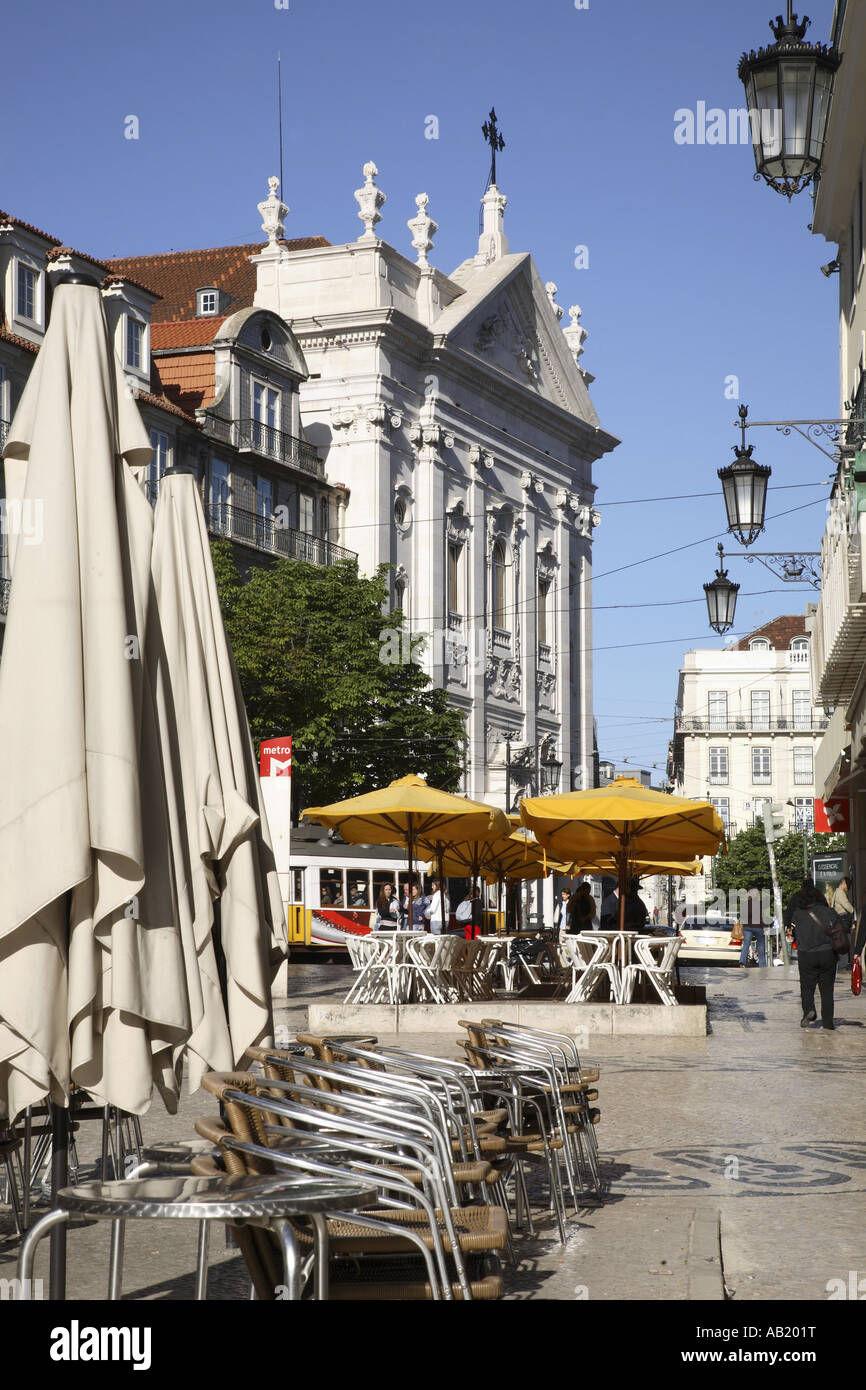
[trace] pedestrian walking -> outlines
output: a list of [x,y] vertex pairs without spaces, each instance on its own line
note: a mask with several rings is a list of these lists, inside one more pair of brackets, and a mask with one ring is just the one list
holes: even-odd
[[852,963],[852,951],[853,947],[851,943],[852,933],[855,917],[855,910],[854,905],[849,896],[851,887],[849,879],[845,875],[840,882],[833,893],[832,907],[837,916],[841,919],[849,940],[849,950],[847,959],[840,958],[839,963],[840,967],[850,970]]
[[562,932],[566,931],[568,927],[568,920],[569,908],[571,901],[571,896],[568,889],[563,888],[557,901],[554,907],[553,922],[555,927]]
[[742,917],[742,947],[739,959],[740,966],[745,968],[749,963],[749,954],[752,941],[756,944],[758,959],[758,967],[766,968],[766,940],[762,910],[762,896],[759,890],[753,887],[747,892]]
[[568,921],[568,933],[577,934],[591,930],[596,916],[596,908],[590,884],[587,880],[583,880],[579,885],[575,894],[569,902],[570,914]]
[[632,878],[629,884],[625,907],[625,929],[629,931],[641,932],[645,930],[649,915],[648,909],[639,894],[639,882],[638,878]]
[[[450,905],[447,893],[443,889],[441,893],[438,879],[432,879],[427,905],[424,911],[425,918],[429,923],[431,933],[440,934],[447,929],[450,916]],[[444,929],[443,926],[443,898],[444,900]]]
[[817,1019],[814,1005],[816,986],[820,994],[822,1027],[827,1030],[834,1030],[834,986],[836,971],[836,957],[829,932],[837,925],[837,915],[821,893],[808,879],[804,879],[801,889],[792,898],[785,915],[786,923],[791,929],[796,942],[802,1007],[801,1027],[806,1028]]
[[473,939],[480,934],[483,923],[483,914],[479,888],[475,887],[470,889],[457,907],[455,915],[456,927],[447,929],[453,934],[464,936],[468,939]]
[[404,922],[408,930],[417,931],[426,931],[426,923],[424,913],[429,900],[422,895],[419,885],[413,882],[410,892],[404,898],[403,910]]
[[393,931],[398,929],[401,924],[401,912],[399,903],[394,893],[393,884],[385,883],[380,891],[377,900],[377,915],[374,930],[379,931]]

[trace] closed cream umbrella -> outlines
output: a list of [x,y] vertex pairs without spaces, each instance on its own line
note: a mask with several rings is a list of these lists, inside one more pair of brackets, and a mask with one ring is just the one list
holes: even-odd
[[149,443],[110,343],[96,283],[57,285],[49,328],[14,420],[5,453],[14,459],[24,509],[39,522],[36,536],[18,538],[0,677],[0,733],[3,773],[0,796],[0,1105],[12,1115],[45,1096],[64,1106],[74,1082],[102,1101],[137,1114],[147,1109],[155,1081],[172,1108],[179,1092],[174,1057],[191,1029],[167,848],[167,819],[158,748],[142,658],[149,585],[151,514],[129,468],[149,458]]
[[250,1047],[272,1042],[272,979],[287,950],[285,917],[244,704],[221,613],[205,521],[193,473],[173,468],[162,477],[155,511],[152,565],[157,641],[162,645],[154,663],[166,678],[160,685],[160,725],[166,736],[166,762],[172,762],[177,822],[172,836],[194,1029],[186,1044],[191,1088],[197,1086],[204,1071],[234,1069]]

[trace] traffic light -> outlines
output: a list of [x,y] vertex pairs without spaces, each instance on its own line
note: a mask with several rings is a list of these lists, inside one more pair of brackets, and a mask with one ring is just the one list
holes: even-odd
[[770,843],[783,837],[785,833],[784,818],[784,807],[779,803],[773,803],[769,805],[765,805],[762,812],[766,841]]

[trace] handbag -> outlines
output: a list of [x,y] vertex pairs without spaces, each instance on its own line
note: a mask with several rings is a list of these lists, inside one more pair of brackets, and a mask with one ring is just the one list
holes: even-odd
[[859,955],[855,955],[851,973],[851,988],[854,995],[860,995],[862,986],[862,963]]
[[810,909],[809,914],[816,923],[822,926],[823,931],[828,938],[834,952],[838,956],[848,955],[850,948],[849,935],[839,918],[830,926],[823,926],[818,917]]

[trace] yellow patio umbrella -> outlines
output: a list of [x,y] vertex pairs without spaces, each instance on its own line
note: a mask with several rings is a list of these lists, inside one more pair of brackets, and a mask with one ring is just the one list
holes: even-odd
[[444,927],[444,891],[442,863],[445,851],[453,846],[506,836],[511,828],[505,814],[496,808],[431,787],[420,777],[412,775],[394,781],[384,788],[323,807],[309,807],[301,817],[337,829],[346,842],[407,845],[410,885],[413,872],[413,861],[419,846],[430,851],[439,863],[441,906]]
[[630,861],[681,862],[691,855],[714,854],[725,844],[724,823],[710,803],[693,801],[650,790],[634,779],[620,777],[608,787],[548,797],[527,799],[521,802],[522,820],[545,850],[560,859],[585,863],[601,859],[615,863],[619,884],[619,926],[623,930]]
[[[640,860],[629,860],[629,870],[632,876],[642,878],[656,875],[669,876],[695,876],[704,873],[702,860],[683,862],[659,862]],[[575,875],[613,876],[618,874],[618,861],[612,857],[597,856],[591,864],[583,861],[565,866],[556,866],[556,871]]]

